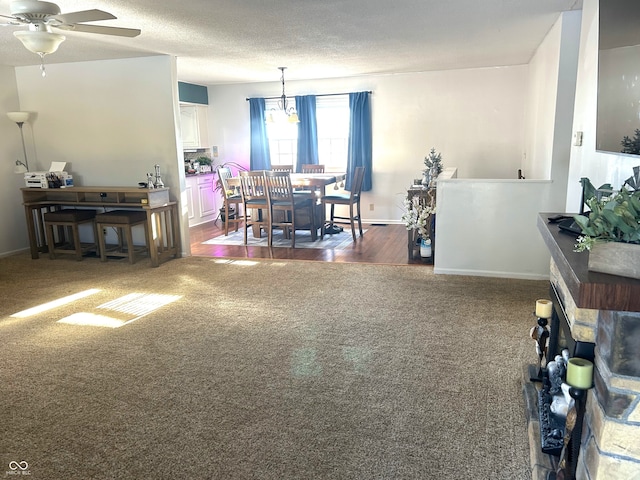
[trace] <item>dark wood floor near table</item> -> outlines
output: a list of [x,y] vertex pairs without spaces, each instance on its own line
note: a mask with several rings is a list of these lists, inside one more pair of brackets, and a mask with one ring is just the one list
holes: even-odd
[[433,268],[433,265],[420,259],[411,260],[407,259],[407,231],[404,225],[391,225],[363,224],[363,228],[367,230],[362,238],[358,237],[356,242],[351,248],[340,250],[301,248],[280,248],[210,245],[204,245],[203,242],[217,236],[224,234],[223,225],[219,221],[207,223],[190,228],[191,253],[195,256],[206,256],[220,258],[264,258],[353,263],[365,263],[405,265],[409,264],[422,265]]

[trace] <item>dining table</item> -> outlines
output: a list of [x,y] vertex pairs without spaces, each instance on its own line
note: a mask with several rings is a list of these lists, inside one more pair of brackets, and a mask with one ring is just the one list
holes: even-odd
[[[320,213],[320,221],[317,228],[321,227],[325,220],[325,212],[321,211],[321,199],[325,194],[327,186],[334,185],[337,190],[339,188],[339,184],[345,180],[346,176],[346,172],[327,172],[323,173],[290,173],[292,187],[295,189],[305,189],[315,191],[317,195],[318,204],[317,206]],[[240,181],[239,177],[233,177],[227,180],[229,186],[235,188],[239,191],[240,187]],[[261,234],[259,226],[254,225],[253,232],[254,237],[259,238]]]

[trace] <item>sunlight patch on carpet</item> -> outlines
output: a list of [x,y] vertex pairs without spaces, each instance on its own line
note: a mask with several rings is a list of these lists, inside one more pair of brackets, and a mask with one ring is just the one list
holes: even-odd
[[92,326],[98,327],[118,328],[124,325],[126,321],[102,315],[98,315],[86,312],[78,312],[80,313],[73,314],[57,321],[60,323],[73,325]]
[[113,328],[118,328],[133,322],[142,318],[157,310],[163,306],[178,300],[183,297],[179,295],[149,294],[139,293],[132,293],[98,306],[96,309],[108,310],[110,315],[97,314],[86,312],[79,312],[58,320],[58,323],[89,326],[93,326]]
[[254,266],[258,264],[259,262],[247,260],[222,259],[216,259],[215,258],[214,263],[226,264],[230,264],[242,266]]
[[14,314],[10,317],[17,318],[26,318],[52,309],[61,306],[71,303],[74,301],[84,298],[99,292],[99,289],[89,289],[72,295],[66,296],[50,302],[48,302]]

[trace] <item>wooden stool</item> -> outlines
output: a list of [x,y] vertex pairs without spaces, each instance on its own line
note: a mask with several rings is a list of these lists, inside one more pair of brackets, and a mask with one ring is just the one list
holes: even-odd
[[[102,233],[104,228],[109,227],[117,228],[118,244],[116,248],[109,251],[109,255],[119,257],[128,257],[130,265],[135,263],[135,253],[142,251],[149,251],[149,235],[147,223],[147,215],[145,211],[114,210],[114,211],[98,214],[95,217],[96,228],[100,233],[99,237],[100,258],[104,263],[107,259],[107,255],[104,235]],[[145,232],[145,247],[135,249],[133,242],[132,227],[143,224]],[[123,232],[126,239],[126,250],[123,241]]]
[[[96,241],[98,237],[96,227],[94,221],[96,215],[96,211],[90,210],[65,209],[57,211],[44,213],[44,222],[48,247],[49,255],[51,259],[55,259],[57,254],[75,254],[78,261],[82,260],[83,253],[91,250],[98,251],[98,247]],[[72,248],[62,248],[55,245],[54,226],[62,227],[70,233],[70,237]],[[81,244],[79,236],[79,225],[85,223],[92,223],[94,239],[93,243],[89,243]],[[61,243],[68,246],[70,244],[66,240],[65,235],[61,235]]]

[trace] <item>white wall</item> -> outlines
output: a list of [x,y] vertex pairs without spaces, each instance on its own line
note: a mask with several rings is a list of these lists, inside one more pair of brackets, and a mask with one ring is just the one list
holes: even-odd
[[[20,110],[15,72],[13,67],[0,66],[0,136],[1,140],[0,147],[0,206],[0,256],[13,253],[25,248],[28,244],[24,210],[19,188],[24,185],[23,175],[14,174],[15,160],[25,161],[20,136],[20,132],[16,124],[8,119],[4,112]],[[24,125],[23,130],[26,142],[31,136],[31,129],[30,125]]]
[[581,193],[580,178],[588,176],[594,185],[600,185],[604,183],[610,183],[615,186],[620,186],[632,173],[633,166],[639,165],[640,161],[637,156],[596,152],[597,75],[598,71],[598,0],[583,0],[583,9],[579,61],[574,114],[573,131],[583,131],[583,146],[571,146],[570,163],[567,190],[566,212],[575,212],[579,210]]
[[477,179],[455,180],[438,182],[435,254],[435,273],[441,273],[538,279],[549,278],[549,253],[537,229],[537,220],[539,212],[563,212],[568,169],[579,40],[580,12],[569,12],[561,16],[538,49],[530,63],[530,86],[527,105],[527,154],[524,171],[526,177],[533,180],[489,180]]
[[47,65],[47,77],[42,79],[37,66],[16,68],[16,73],[21,109],[36,112],[36,119],[33,123],[34,143],[31,147],[32,170],[46,170],[53,161],[68,161],[67,169],[81,185],[99,185],[136,186],[138,182],[146,181],[146,172],[153,172],[156,162],[164,169],[163,179],[167,185],[177,186],[177,158],[178,146],[175,131],[171,78],[171,58],[158,56],[131,59]]
[[[420,177],[424,158],[432,147],[442,153],[444,167],[457,167],[459,177],[491,178],[515,178],[522,159],[524,139],[524,111],[526,100],[528,66],[461,70],[310,81],[291,81],[286,84],[287,96],[372,90],[373,140],[373,190],[363,195],[365,220],[388,223],[398,222],[401,216],[402,199],[413,178]],[[271,83],[209,86],[210,143],[219,147],[220,161],[233,161],[249,165],[249,108],[246,97],[278,96],[282,88],[278,82]],[[374,211],[369,211],[369,204],[374,204]]]
[[529,179],[554,179],[554,186],[550,192],[557,201],[555,210],[560,211],[564,210],[570,151],[572,138],[571,132],[574,109],[581,15],[580,10],[563,13],[537,50],[530,64],[530,86],[527,109],[527,154],[523,164],[523,175]]

